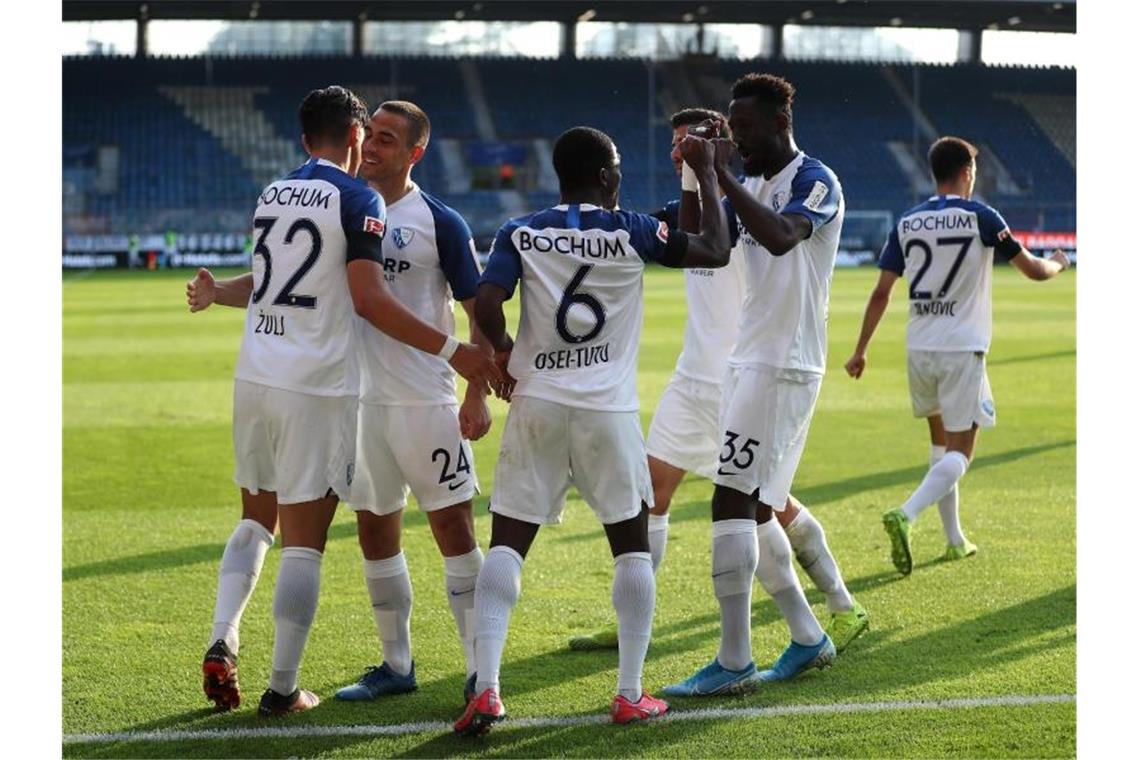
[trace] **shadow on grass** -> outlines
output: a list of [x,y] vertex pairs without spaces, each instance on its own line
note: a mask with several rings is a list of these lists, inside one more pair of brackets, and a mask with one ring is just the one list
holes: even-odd
[[[225,544],[221,542],[200,544],[172,549],[122,557],[63,568],[62,580],[66,582],[94,577],[122,575],[152,572],[205,562],[220,563]],[[328,537],[329,542],[356,538],[356,526],[354,521],[337,520],[330,527]],[[427,525],[426,515],[417,509],[405,509],[404,526],[414,528]],[[280,548],[279,537],[274,546]]]
[[1000,358],[986,361],[987,366],[993,366],[1036,361],[1076,356],[1076,349],[1056,351],[1056,352],[1027,355]]

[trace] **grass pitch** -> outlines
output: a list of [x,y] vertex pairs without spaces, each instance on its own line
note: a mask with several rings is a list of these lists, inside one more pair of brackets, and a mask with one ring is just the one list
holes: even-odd
[[[318,710],[272,723],[255,716],[256,701],[267,682],[272,645],[272,592],[280,546],[271,551],[242,623],[241,675],[246,702],[235,714],[213,714],[200,691],[200,663],[209,635],[218,562],[239,513],[230,436],[232,381],[244,313],[223,307],[190,316],[183,303],[185,272],[98,273],[64,279],[63,731],[65,735],[214,729],[217,738],[102,742],[64,740],[68,757],[697,755],[704,756],[1074,756],[1075,704],[1067,703],[717,718],[628,727],[580,723],[583,716],[604,715],[616,683],[616,654],[567,651],[567,637],[611,622],[609,552],[589,508],[571,493],[564,525],[542,529],[524,568],[522,597],[513,617],[502,670],[503,697],[512,718],[570,718],[566,725],[499,727],[482,740],[463,740],[436,729],[393,736],[305,735],[307,727],[450,722],[460,714],[464,663],[445,596],[442,564],[422,514],[413,506],[405,513],[405,546],[416,596],[412,624],[419,691],[366,704],[335,702],[332,693],[381,659],[349,510],[337,512],[324,562],[321,602],[302,666],[301,682],[324,699]],[[924,475],[929,454],[924,422],[911,418],[904,363],[905,291],[901,286],[871,350],[867,375],[856,383],[843,372],[876,271],[837,270],[831,300],[829,367],[793,492],[820,518],[851,590],[871,613],[871,628],[829,669],[740,698],[673,701],[675,711],[1075,694],[1075,275],[1033,284],[1008,268],[997,269],[994,288],[994,342],[988,362],[999,426],[981,435],[975,461],[961,484],[962,524],[980,554],[961,563],[939,563],[944,544],[936,509],[926,511],[914,531],[916,570],[905,580],[894,572],[879,515],[902,501]],[[651,692],[686,676],[715,656],[719,617],[709,578],[709,482],[690,476],[674,497],[669,548],[658,578],[658,605],[644,683]],[[648,271],[639,385],[646,428],[678,354],[686,306],[680,273]],[[493,430],[473,447],[484,496],[477,501],[477,532],[485,549],[490,534],[486,505],[507,406],[495,400]],[[762,666],[779,654],[788,636],[776,608],[757,586],[753,607],[753,655]],[[237,730],[268,726],[298,730],[296,737],[241,738]],[[827,616],[822,597],[800,573],[818,615]]]

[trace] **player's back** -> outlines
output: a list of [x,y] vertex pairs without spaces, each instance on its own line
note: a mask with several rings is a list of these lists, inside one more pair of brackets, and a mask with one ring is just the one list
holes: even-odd
[[504,286],[510,293],[519,279],[522,283],[522,315],[508,370],[518,380],[514,395],[532,396],[569,405],[603,411],[635,411],[638,407],[635,376],[642,317],[642,274],[646,260],[659,257],[668,240],[668,225],[648,215],[602,209],[588,204],[565,204],[510,221],[499,231],[483,280]]
[[254,220],[253,290],[236,375],[240,379],[281,389],[326,396],[356,396],[359,385],[357,343],[361,327],[349,292],[346,271],[350,235],[357,232],[382,235],[384,223],[383,205],[378,195],[365,184],[324,159],[312,159],[284,178],[268,185],[260,195]]
[[905,277],[909,284],[908,348],[916,350],[947,351],[987,351],[990,343],[992,314],[991,295],[994,248],[1001,236],[1010,234],[1000,215],[986,204],[952,195],[934,196],[903,214],[888,239],[879,266]]

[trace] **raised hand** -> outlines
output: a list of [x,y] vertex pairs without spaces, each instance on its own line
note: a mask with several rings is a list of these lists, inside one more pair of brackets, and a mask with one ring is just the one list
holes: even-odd
[[187,300],[191,314],[205,309],[212,305],[217,300],[217,290],[215,280],[211,272],[205,268],[200,268],[195,277],[188,282],[186,288]]

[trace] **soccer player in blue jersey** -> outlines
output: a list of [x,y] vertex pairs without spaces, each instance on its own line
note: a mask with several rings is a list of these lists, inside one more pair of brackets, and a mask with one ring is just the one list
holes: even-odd
[[[648,260],[674,267],[723,267],[729,260],[728,221],[716,194],[712,143],[692,136],[680,148],[704,191],[700,235],[682,232],[651,216],[614,210],[621,181],[620,158],[610,137],[595,129],[578,126],[560,135],[554,147],[553,162],[560,181],[561,202],[555,207],[508,221],[498,232],[476,296],[476,320],[515,380],[505,391],[511,402],[496,472],[490,548],[476,584],[476,691],[454,728],[463,735],[481,734],[506,715],[499,693],[500,666],[510,616],[519,596],[523,561],[541,525],[560,522],[566,491],[574,484],[603,524],[615,562],[612,599],[618,617],[619,690],[611,704],[611,719],[618,724],[644,720],[663,714],[669,707],[642,690],[642,671],[651,631],[656,590],[646,523],[653,497],[638,412],[636,369],[642,314],[642,272]],[[503,304],[521,284],[522,300],[517,342],[507,335]]]
[[[792,101],[796,90],[787,80],[770,75],[748,74],[733,84],[728,121],[734,141],[718,140],[717,177],[732,219],[736,255],[747,255],[747,287],[737,339],[728,360],[720,417],[721,445],[712,500],[712,582],[721,613],[721,642],[715,659],[692,676],[663,690],[666,695],[701,696],[748,692],[764,681],[786,680],[811,667],[825,667],[834,659],[836,649],[811,610],[792,564],[792,546],[773,513],[785,509],[806,438],[826,363],[826,328],[829,290],[845,207],[841,185],[830,168],[799,150],[792,136]],[[754,575],[771,596],[787,622],[792,641],[773,666],[760,672],[753,661],[751,647],[751,594]],[[741,183],[727,166],[734,148],[743,160],[745,176]]]
[[356,178],[368,115],[363,103],[350,91],[334,86],[310,92],[299,107],[302,141],[310,158],[304,165],[262,190],[254,220],[256,241],[253,273],[217,283],[205,269],[186,288],[192,312],[216,303],[249,307],[236,374],[234,401],[235,480],[242,490],[242,519],[227,543],[219,576],[211,645],[202,664],[205,695],[221,710],[239,706],[241,697],[237,678],[238,626],[280,519],[283,547],[274,600],[275,640],[270,682],[258,708],[263,715],[281,715],[308,709],[320,702],[314,694],[296,686],[300,660],[317,605],[321,562],[329,525],[339,498],[347,495],[353,473],[359,376],[358,343],[367,323],[426,352],[448,357],[457,370],[477,383],[500,377],[496,365],[481,351],[422,321],[390,295],[384,281],[381,249],[386,213],[378,193]]
[[930,468],[923,480],[901,507],[883,514],[883,523],[891,541],[891,558],[897,570],[907,576],[914,566],[909,529],[924,509],[937,502],[947,543],[944,559],[957,560],[976,554],[978,548],[964,536],[960,525],[958,484],[972,460],[979,429],[996,425],[996,411],[985,367],[992,331],[992,270],[995,256],[1008,262],[1030,279],[1040,281],[1052,278],[1069,266],[1065,252],[1056,249],[1047,259],[1034,256],[1014,238],[1001,215],[990,206],[971,199],[977,171],[975,146],[957,137],[942,137],[929,148],[928,160],[938,193],[902,215],[880,253],[880,279],[871,293],[855,350],[844,366],[851,377],[859,379],[866,369],[868,345],[889,303],[892,288],[900,276],[908,279],[910,304],[907,334],[908,375],[913,414],[927,419],[931,443]]
[[[486,385],[469,383],[462,406],[456,403],[455,372],[442,360],[374,331],[362,339],[362,384],[355,475],[348,501],[357,514],[359,540],[364,556],[364,575],[383,652],[383,663],[367,669],[359,681],[336,692],[339,699],[363,700],[417,689],[411,642],[412,585],[401,543],[401,523],[409,485],[426,517],[444,561],[445,592],[457,626],[472,689],[474,669],[474,631],[468,622],[473,614],[475,581],[484,558],[475,538],[472,499],[479,489],[469,440],[479,440],[491,426]],[[457,299],[469,315],[472,342],[484,343],[472,317],[479,274],[471,232],[462,216],[414,183],[410,174],[427,149],[432,124],[422,109],[408,101],[388,101],[379,106],[369,121],[360,174],[385,199],[388,231],[382,246],[384,277],[394,295],[420,318],[450,335],[455,330],[454,305]]]

